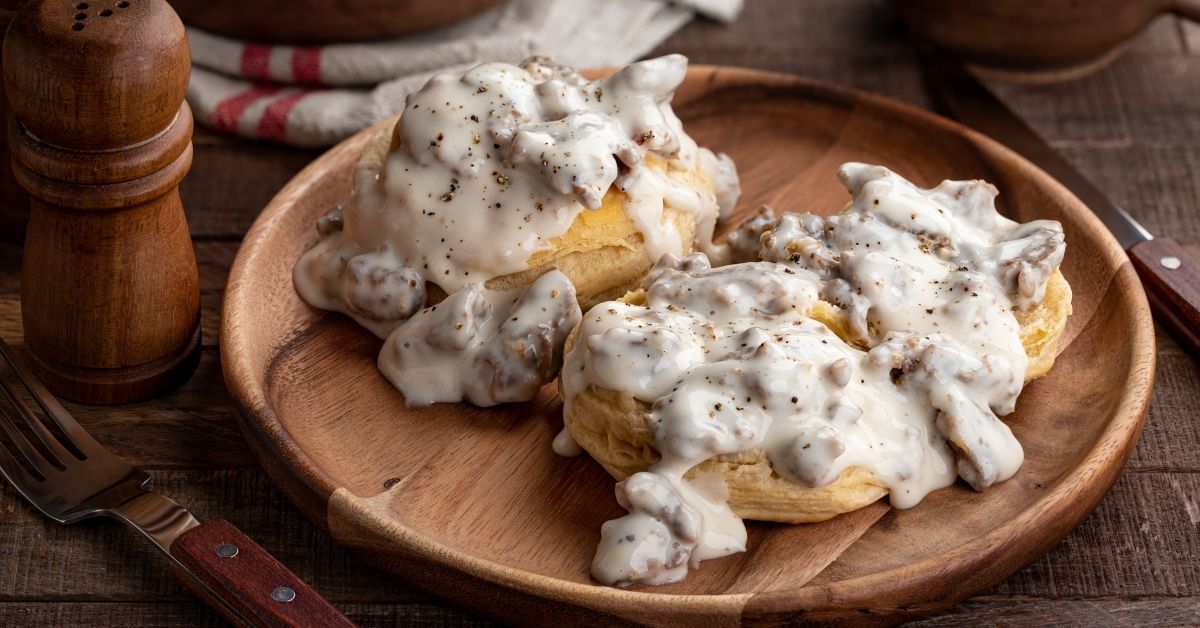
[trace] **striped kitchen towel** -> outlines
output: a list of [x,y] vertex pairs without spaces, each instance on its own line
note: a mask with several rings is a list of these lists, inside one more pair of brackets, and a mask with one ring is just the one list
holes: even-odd
[[385,41],[314,46],[263,45],[232,40],[189,27],[193,66],[187,98],[199,122],[220,132],[308,147],[330,145],[402,109],[407,95],[422,86],[434,73],[462,71],[485,60],[515,63],[532,54],[544,54],[575,67],[621,66],[643,56],[698,13],[729,22],[739,13],[743,0],[513,0],[492,11],[435,31]]

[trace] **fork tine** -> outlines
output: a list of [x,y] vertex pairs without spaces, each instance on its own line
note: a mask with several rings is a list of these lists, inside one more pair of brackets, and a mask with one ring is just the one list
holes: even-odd
[[[20,416],[41,443],[45,451],[49,452],[50,462],[58,468],[64,468],[75,452],[68,449],[75,449],[73,443],[69,448],[65,448],[58,438],[48,430],[42,421],[11,383],[0,377],[0,392],[17,411]],[[0,353],[20,379],[21,375],[7,350],[7,346],[0,346]],[[30,392],[34,394],[35,400],[37,392],[31,388]],[[84,459],[83,455],[77,458]]]
[[[28,463],[29,467],[35,470],[42,480],[46,478],[51,470],[45,467],[53,464],[53,461],[48,461],[38,452],[34,449],[25,436],[15,425],[7,412],[0,411],[0,426],[7,435],[10,441]],[[4,396],[9,397],[8,391],[4,390]],[[14,463],[19,462],[14,459]],[[0,449],[4,448],[1,444]]]
[[11,453],[8,448],[0,445],[0,474],[4,475],[23,496],[30,501],[36,503],[33,497],[37,492],[37,486],[43,481],[29,473],[26,469]]
[[[88,457],[83,448],[97,450],[100,446],[76,421],[38,379],[31,374],[20,360],[13,355],[10,348],[4,340],[0,338],[0,355],[30,392],[41,409],[57,425],[64,435],[62,444],[76,457],[82,460]],[[62,447],[58,445],[59,439],[55,438],[36,418],[27,405],[21,402],[22,409],[27,412],[26,416],[35,419],[30,421],[45,445],[61,457]],[[18,398],[10,391],[12,400]]]
[[0,393],[17,412],[20,417],[33,433],[43,446],[45,451],[49,452],[49,462],[59,468],[64,468],[67,461],[71,455],[45,427],[29,406],[8,381],[0,378]]

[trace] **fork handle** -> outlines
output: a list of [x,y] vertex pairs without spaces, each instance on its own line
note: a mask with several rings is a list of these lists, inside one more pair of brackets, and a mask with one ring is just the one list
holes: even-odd
[[[213,519],[185,532],[170,545],[169,553],[214,594],[243,616],[230,618],[228,610],[210,600],[205,599],[227,618],[239,624],[247,621],[256,626],[268,627],[319,626],[336,626],[351,627],[356,625],[265,550],[227,521]],[[201,597],[209,597],[201,591]]]

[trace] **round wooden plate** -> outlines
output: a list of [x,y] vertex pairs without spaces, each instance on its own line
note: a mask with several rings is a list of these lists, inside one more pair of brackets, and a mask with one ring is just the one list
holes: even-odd
[[317,240],[313,220],[349,197],[351,168],[377,125],[340,144],[310,165],[273,199],[249,232],[232,269],[224,303],[220,349],[226,380],[244,419],[244,431],[267,471],[304,512],[366,558],[437,594],[485,615],[518,623],[749,623],[804,619],[856,622],[930,613],[999,581],[1046,552],[1098,504],[1135,444],[1149,400],[1155,363],[1151,318],[1139,283],[1121,247],[1079,200],[1037,168],[995,142],[945,119],[894,101],[785,75],[733,68],[693,67],[675,98],[675,109],[698,142],[733,156],[742,178],[741,217],[765,201],[779,210],[837,212],[849,198],[834,176],[837,166],[848,159],[885,164],[924,186],[946,179],[983,178],[998,186],[1002,211],[1016,219],[1052,218],[1063,222],[1069,246],[1063,270],[1074,289],[1074,308],[1054,371],[1028,386],[1009,422],[1027,454],[1018,476],[981,494],[959,485],[937,492],[909,511],[889,509],[882,503],[822,524],[793,526],[751,523],[748,552],[705,563],[684,582],[666,587],[608,588],[591,583],[587,572],[602,522],[624,512],[615,502],[612,479],[589,458],[563,459],[551,452],[551,439],[561,427],[561,404],[552,385],[534,402],[484,410],[456,403],[412,410],[375,370],[380,341],[344,317],[315,310],[299,300],[292,287],[291,269],[300,254]]

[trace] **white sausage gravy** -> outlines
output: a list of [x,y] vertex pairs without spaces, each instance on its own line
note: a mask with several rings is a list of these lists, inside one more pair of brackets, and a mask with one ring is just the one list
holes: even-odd
[[[626,212],[641,233],[650,259],[686,250],[679,230],[663,216],[664,203],[695,215],[698,247],[716,254],[710,239],[719,214],[737,201],[737,174],[729,158],[696,146],[670,108],[671,97],[684,78],[688,60],[677,54],[633,64],[605,79],[588,82],[572,69],[538,57],[519,65],[485,63],[461,75],[438,75],[408,100],[398,125],[399,147],[388,155],[381,172],[358,172],[352,202],[318,221],[319,242],[297,262],[293,283],[303,299],[314,306],[345,313],[388,342],[379,357],[380,369],[412,405],[465,400],[481,405],[530,399],[557,374],[562,344],[579,317],[574,290],[564,275],[552,273],[521,293],[499,293],[484,288],[488,280],[528,269],[530,258],[566,232],[581,212],[598,208],[611,186],[627,194]],[[716,192],[695,189],[673,178],[671,170],[704,170]],[[428,303],[432,285],[450,296],[439,305]],[[645,166],[649,155],[668,161],[666,171]]]
[[[681,580],[699,561],[745,550],[746,528],[726,505],[720,478],[687,477],[688,470],[712,456],[763,449],[777,474],[805,486],[827,486],[849,467],[868,469],[889,491],[893,507],[908,508],[960,477],[979,491],[1014,475],[1024,459],[1021,446],[999,417],[1013,411],[1028,364],[1012,309],[1033,307],[1041,301],[1048,278],[1062,260],[1065,246],[1061,225],[1050,220],[1018,224],[996,213],[995,188],[981,181],[947,181],[932,189],[921,189],[883,167],[848,162],[837,173],[854,198],[840,216],[785,214],[777,219],[766,214],[750,221],[729,238],[731,247],[744,262],[711,269],[706,256],[664,257],[645,280],[645,305],[607,302],[584,314],[578,339],[566,357],[561,377],[567,403],[591,387],[621,392],[653,405],[647,422],[662,460],[617,484],[617,500],[630,514],[604,524],[591,573],[604,584],[667,583]],[[843,340],[823,324],[805,315],[819,299],[841,307],[852,337]]]

